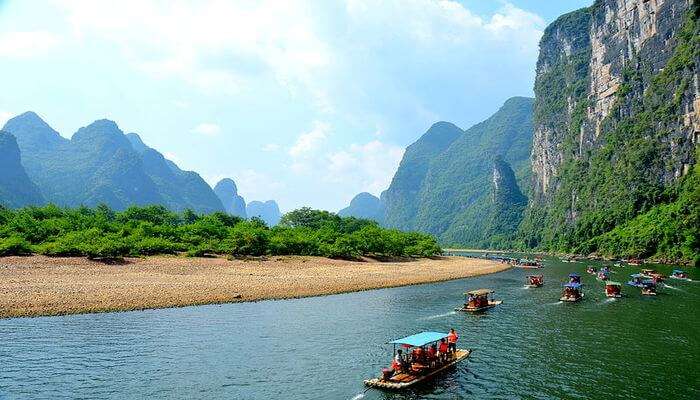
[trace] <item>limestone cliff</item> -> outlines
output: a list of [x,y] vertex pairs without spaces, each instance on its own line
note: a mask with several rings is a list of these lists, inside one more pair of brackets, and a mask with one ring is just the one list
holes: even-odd
[[540,44],[540,54],[536,68],[534,126],[532,156],[532,203],[522,230],[526,245],[562,248],[570,248],[605,232],[668,199],[668,191],[693,167],[700,128],[700,101],[698,75],[700,60],[698,25],[698,5],[691,0],[598,0],[590,7],[562,16],[546,29]]

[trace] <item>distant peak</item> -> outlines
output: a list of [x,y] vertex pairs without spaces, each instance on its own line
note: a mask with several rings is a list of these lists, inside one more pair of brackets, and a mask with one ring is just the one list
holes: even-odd
[[461,129],[454,124],[446,121],[439,121],[437,122],[436,122],[430,127],[428,131],[435,130],[451,129],[455,129],[459,130]]
[[215,190],[220,190],[231,191],[235,193],[237,193],[237,187],[235,183],[232,179],[228,178],[224,178],[219,181],[215,186]]
[[8,120],[5,126],[10,126],[22,124],[23,125],[30,125],[34,127],[40,127],[52,129],[39,115],[32,111],[27,111]]

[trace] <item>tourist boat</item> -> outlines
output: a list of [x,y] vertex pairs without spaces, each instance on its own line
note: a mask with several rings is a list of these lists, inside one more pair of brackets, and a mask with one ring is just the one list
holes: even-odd
[[571,302],[576,302],[580,300],[584,297],[582,290],[582,286],[580,283],[571,282],[564,284],[564,289],[560,301]]
[[619,298],[622,297],[621,290],[621,284],[617,282],[611,281],[607,281],[605,285],[605,293],[607,297],[615,298]]
[[647,275],[653,278],[654,282],[658,284],[663,282],[664,281],[666,277],[655,270],[653,269],[642,269],[641,272],[642,274]]
[[642,285],[641,290],[641,294],[644,295],[653,295],[653,296],[657,295],[656,288],[656,284],[652,281],[645,281]]
[[526,277],[527,281],[526,287],[533,288],[541,287],[544,284],[543,275],[529,275]]
[[594,266],[588,266],[586,270],[586,272],[592,275],[596,275],[598,271],[597,270]]
[[638,266],[642,264],[642,260],[638,259],[629,259],[627,263],[632,266]]
[[581,282],[581,277],[579,274],[575,273],[571,273],[568,277],[569,277],[569,282],[572,283],[576,283],[580,284]]
[[536,260],[522,259],[520,259],[516,261],[515,267],[519,268],[528,269],[537,269],[542,268],[542,263]]
[[607,281],[609,278],[609,273],[605,271],[601,270],[602,271],[599,271],[597,275],[597,279],[601,281]]
[[464,293],[466,299],[464,304],[461,308],[456,308],[457,311],[480,312],[494,307],[501,304],[503,300],[495,300],[489,297],[494,291],[490,289],[477,289],[479,290],[474,290]]
[[638,273],[630,275],[631,279],[627,282],[628,285],[636,287],[643,287],[645,284],[645,282],[649,282],[653,283],[653,278],[650,276]]
[[689,281],[691,280],[686,272],[682,270],[676,269],[674,270],[673,270],[670,276],[670,278],[676,279]]
[[[471,349],[457,349],[456,352],[443,359],[438,359],[410,362],[403,370],[397,371],[388,368],[382,369],[381,377],[365,380],[364,383],[367,387],[390,390],[401,390],[432,378],[444,370],[469,357],[472,351]],[[447,338],[448,333],[432,332],[423,332],[389,342],[394,348],[393,356],[395,356],[398,345],[408,350],[418,348],[425,348],[429,346],[437,344],[440,340]]]

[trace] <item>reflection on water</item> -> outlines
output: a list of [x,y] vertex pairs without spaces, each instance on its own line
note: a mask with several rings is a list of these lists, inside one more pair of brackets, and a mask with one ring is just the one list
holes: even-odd
[[[543,270],[545,287],[522,290],[527,271],[515,270],[488,276],[457,281],[305,299],[76,316],[0,320],[0,398],[71,398],[156,399],[164,398],[267,399],[365,398],[371,399],[527,398],[531,399],[568,398],[645,399],[649,398],[700,399],[700,348],[699,285],[682,281],[670,283],[656,298],[645,298],[634,288],[624,286],[625,297],[616,300],[605,298],[602,284],[583,272],[587,263],[562,264],[550,259]],[[454,326],[462,336],[462,346],[475,349],[472,356],[435,381],[399,395],[364,389],[361,380],[377,374],[389,362],[391,347],[384,342],[422,330],[447,330]],[[491,287],[505,303],[483,315],[471,315],[452,311],[463,301],[463,291],[480,287]],[[570,271],[582,273],[587,297],[578,304],[564,304],[558,301],[561,283]],[[635,269],[629,267],[616,268],[620,281]]]

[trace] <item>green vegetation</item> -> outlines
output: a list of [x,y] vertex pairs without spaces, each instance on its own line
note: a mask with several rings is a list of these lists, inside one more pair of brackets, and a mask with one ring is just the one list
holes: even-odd
[[[638,56],[626,65],[615,106],[603,122],[596,146],[580,149],[578,141],[587,102],[588,70],[576,68],[578,55],[564,61],[566,65],[552,65],[549,74],[565,67],[579,72],[572,81],[563,81],[553,86],[551,76],[538,77],[535,89],[540,103],[536,108],[536,123],[552,126],[564,123],[563,152],[563,159],[551,197],[529,209],[519,232],[521,246],[562,252],[597,253],[616,256],[654,257],[662,259],[691,261],[698,258],[698,180],[696,171],[679,180],[677,170],[681,164],[693,166],[697,161],[697,145],[693,145],[680,125],[685,101],[692,97],[689,82],[697,72],[696,60],[700,58],[700,28],[697,3],[687,16],[675,37],[677,42],[670,59],[660,72],[655,73],[648,60]],[[560,100],[569,97],[575,102],[570,121],[563,121],[552,113],[561,107]],[[584,45],[581,55],[591,50]],[[550,102],[555,102],[559,105],[552,109]]]
[[206,215],[197,214],[190,210],[178,214],[161,206],[131,207],[121,212],[115,212],[103,204],[94,208],[83,207],[71,209],[49,205],[42,207],[30,207],[14,210],[0,207],[0,256],[36,253],[52,256],[85,256],[93,258],[114,258],[118,257],[184,253],[191,256],[219,255],[242,256],[285,255],[305,255],[344,258],[354,258],[365,255],[374,256],[434,256],[442,251],[430,235],[379,228],[376,222],[353,218],[343,218],[332,213],[304,208],[286,214],[278,226],[270,228],[260,219],[246,220],[219,212]]
[[[533,130],[532,119],[534,99],[515,97],[507,100],[501,108],[489,118],[464,131],[451,124],[437,123],[415,143],[409,146],[389,189],[382,196],[386,209],[385,225],[418,230],[436,235],[442,243],[457,246],[479,247],[492,245],[502,247],[507,242],[502,235],[492,241],[491,232],[501,232],[504,220],[495,221],[493,215],[500,206],[497,201],[492,200],[492,179],[494,158],[500,157],[512,167],[519,185],[527,190],[530,173],[529,155],[531,151]],[[509,230],[514,231],[520,220],[521,212],[514,212],[508,219]]]

